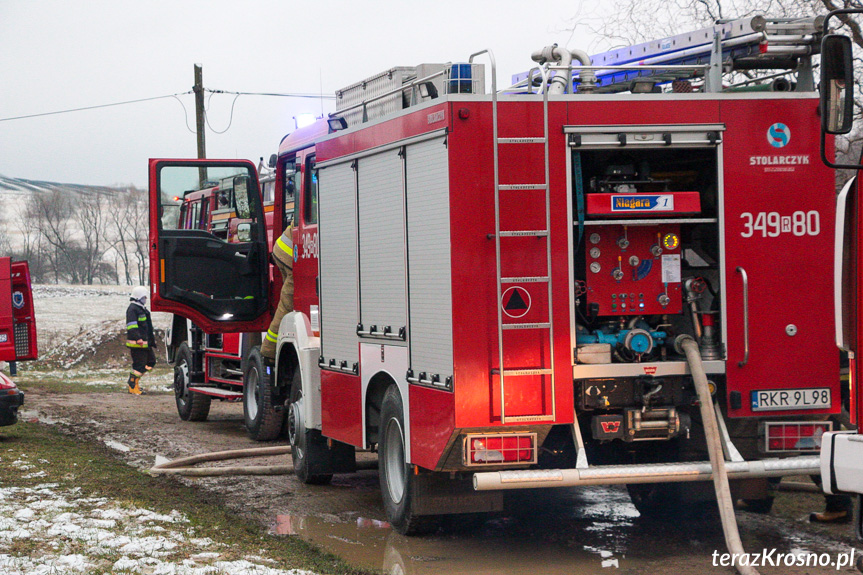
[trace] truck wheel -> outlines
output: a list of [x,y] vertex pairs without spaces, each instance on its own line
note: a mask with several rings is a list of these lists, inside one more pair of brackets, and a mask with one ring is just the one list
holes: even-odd
[[679,485],[674,483],[657,484],[626,484],[632,502],[643,518],[650,519],[673,519],[680,510],[680,500]]
[[272,375],[267,373],[260,350],[256,347],[252,349],[246,363],[246,370],[244,376],[243,397],[244,423],[249,437],[257,441],[267,441],[277,438],[281,430],[284,415],[284,411],[276,411],[273,398],[273,389],[270,383]]
[[391,385],[385,393],[382,403],[381,414],[379,456],[379,477],[383,501],[387,517],[392,526],[402,535],[411,535],[429,531],[436,525],[434,516],[416,516],[413,512],[413,495],[414,483],[417,479],[406,460],[404,433],[404,412],[402,399],[396,385]]
[[295,366],[292,379],[287,419],[287,432],[291,447],[292,461],[295,475],[303,484],[328,484],[332,478],[332,473],[321,473],[314,471],[325,463],[330,463],[325,459],[331,457],[326,442],[319,430],[305,428],[303,413],[302,375],[299,366]]
[[174,371],[174,388],[177,408],[180,418],[185,421],[206,421],[210,409],[211,397],[200,393],[193,392],[189,389],[190,383],[189,373],[192,361],[192,355],[185,341],[179,345],[175,358]]

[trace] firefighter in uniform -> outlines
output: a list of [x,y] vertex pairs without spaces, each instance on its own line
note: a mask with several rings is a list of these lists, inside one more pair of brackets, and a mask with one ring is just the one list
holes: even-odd
[[276,240],[272,253],[272,258],[282,276],[283,280],[278,307],[269,327],[268,331],[261,346],[261,354],[268,362],[274,362],[276,354],[276,346],[280,322],[285,314],[293,310],[294,284],[292,270],[294,258],[294,248],[292,240],[292,226],[288,226],[280,237]]
[[156,362],[154,332],[150,313],[146,306],[148,295],[147,287],[138,286],[132,289],[129,308],[127,308],[126,317],[127,346],[130,350],[132,361],[132,366],[128,381],[128,389],[131,394],[140,395],[144,393],[140,387],[140,378],[146,373],[151,371]]

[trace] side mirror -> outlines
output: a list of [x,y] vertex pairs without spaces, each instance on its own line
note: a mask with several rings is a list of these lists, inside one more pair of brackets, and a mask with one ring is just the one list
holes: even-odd
[[270,168],[275,168],[277,163],[278,158],[277,154],[273,154],[269,157],[268,166]]
[[853,89],[852,44],[851,39],[845,35],[829,34],[823,38],[821,48],[821,67],[820,106],[822,129],[826,134],[845,134],[851,131],[853,120]]
[[252,227],[250,223],[240,223],[237,227],[237,238],[239,242],[243,243],[252,242]]

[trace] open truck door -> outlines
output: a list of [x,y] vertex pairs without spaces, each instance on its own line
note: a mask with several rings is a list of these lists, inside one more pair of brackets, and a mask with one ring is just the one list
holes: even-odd
[[[235,160],[185,160],[151,159],[149,167],[150,213],[150,275],[152,310],[174,313],[188,318],[208,333],[266,331],[270,320],[269,305],[269,259],[263,205],[256,168],[252,162]],[[228,198],[241,223],[225,238],[221,238],[204,229],[183,229],[180,210],[184,195],[206,189],[214,189]]]
[[[860,432],[863,421],[863,356],[863,271],[863,210],[861,210],[859,186],[863,175],[863,158],[856,164],[844,164],[829,158],[826,152],[825,140],[827,135],[847,134],[853,130],[854,80],[852,42],[847,36],[829,33],[832,18],[837,17],[863,14],[863,10],[836,10],[825,17],[821,54],[821,158],[829,167],[855,170],[857,175],[846,183],[837,198],[836,223],[834,296],[836,319],[836,345],[849,355],[849,410],[852,424],[856,424],[857,431],[839,431],[825,433],[822,439],[821,458],[822,483],[825,493],[852,493],[863,494],[863,436]],[[863,514],[861,510],[862,495],[858,495],[855,521],[857,537],[863,540]]]

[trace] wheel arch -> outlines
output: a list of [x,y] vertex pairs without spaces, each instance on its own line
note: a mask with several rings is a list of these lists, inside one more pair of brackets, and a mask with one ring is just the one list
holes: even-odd
[[[395,386],[401,396],[402,394],[395,379],[387,371],[381,371],[371,377],[369,381],[364,401],[364,410],[365,416],[364,421],[366,444],[379,443],[380,438],[379,434],[381,417],[381,409],[385,393],[390,386]],[[401,398],[404,406],[404,397]]]
[[276,355],[277,383],[285,385],[285,399],[289,397],[291,379],[295,370],[300,369],[304,401],[303,408],[306,428],[321,430],[321,409],[320,368],[318,364],[320,353],[320,339],[311,335],[312,334],[308,317],[301,312],[293,311],[285,315],[280,324]]
[[182,343],[190,341],[189,333],[191,321],[177,314],[173,314],[172,319],[170,334],[165,341],[167,362],[172,365],[176,359],[177,350]]

